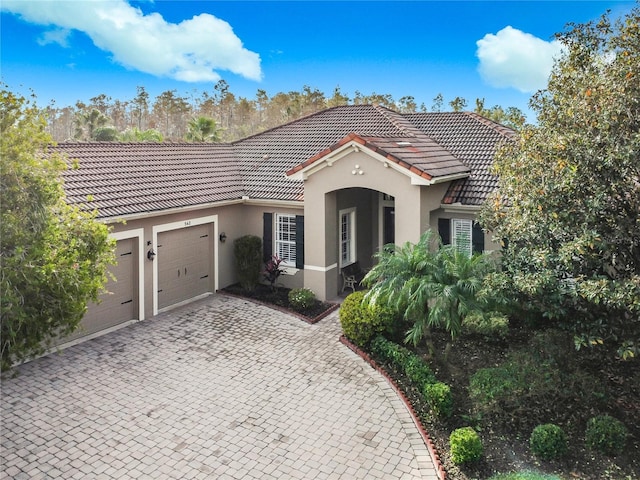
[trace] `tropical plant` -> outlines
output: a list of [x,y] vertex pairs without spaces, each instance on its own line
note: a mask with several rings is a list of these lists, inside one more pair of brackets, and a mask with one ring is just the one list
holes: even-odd
[[413,324],[406,335],[406,341],[415,344],[426,338],[429,346],[433,349],[430,339],[430,329],[436,327],[445,329],[453,339],[459,335],[465,317],[474,312],[481,311],[485,305],[478,296],[483,284],[483,278],[492,268],[489,257],[483,254],[470,256],[452,246],[443,246],[435,240],[431,231],[426,231],[420,238],[419,242],[415,245],[408,242],[402,246],[389,245],[376,255],[377,263],[364,278],[363,283],[371,288],[365,299],[368,303],[386,305]]
[[640,164],[640,8],[636,7],[613,25],[606,15],[596,22],[572,26],[557,38],[565,47],[564,54],[556,61],[547,88],[532,97],[531,107],[537,114],[537,125],[524,127],[516,142],[505,146],[495,160],[495,171],[499,179],[499,189],[487,204],[482,214],[483,225],[505,244],[502,275],[495,277],[496,284],[534,315],[540,315],[574,333],[576,347],[605,344],[615,345],[621,358],[631,358],[638,352],[640,345]]
[[185,139],[190,142],[220,142],[220,131],[214,119],[208,117],[200,116],[189,121],[188,126],[188,130],[185,136]]
[[88,301],[97,301],[107,280],[108,265],[114,262],[114,244],[109,238],[109,230],[105,224],[96,220],[95,213],[84,212],[66,203],[62,185],[61,172],[66,166],[65,159],[46,151],[51,139],[44,131],[45,123],[38,109],[29,101],[5,89],[0,94],[0,134],[1,140],[0,199],[1,210],[0,233],[0,256],[1,262],[0,289],[2,293],[0,310],[1,326],[1,370],[7,370],[15,362],[43,353],[54,338],[72,333],[78,326],[85,313]]
[[164,138],[162,134],[158,130],[152,129],[142,131],[137,128],[138,127],[134,127],[126,130],[118,135],[118,140],[122,142],[146,142],[159,143],[163,142]]
[[269,282],[271,288],[274,292],[277,288],[276,285],[277,279],[286,272],[280,268],[282,261],[277,255],[272,255],[272,257],[266,262],[264,271],[263,272],[263,279]]

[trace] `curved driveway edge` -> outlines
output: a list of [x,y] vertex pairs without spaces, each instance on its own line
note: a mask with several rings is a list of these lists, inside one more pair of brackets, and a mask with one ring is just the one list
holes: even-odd
[[20,376],[2,380],[2,427],[1,436],[2,478],[126,479],[130,478],[233,479],[349,479],[368,478],[437,479],[436,470],[422,438],[407,409],[385,378],[338,341],[340,330],[336,312],[312,326],[294,317],[241,299],[216,295],[65,350],[61,355],[51,355],[17,367]]

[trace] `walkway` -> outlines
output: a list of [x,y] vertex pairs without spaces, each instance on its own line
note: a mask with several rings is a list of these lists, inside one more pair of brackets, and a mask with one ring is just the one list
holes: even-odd
[[1,479],[172,479],[437,479],[436,472],[427,450],[406,409],[383,378],[338,341],[340,330],[336,312],[314,326],[274,310],[239,299],[217,295],[68,349],[60,355],[51,355],[18,367],[19,376],[2,380]]

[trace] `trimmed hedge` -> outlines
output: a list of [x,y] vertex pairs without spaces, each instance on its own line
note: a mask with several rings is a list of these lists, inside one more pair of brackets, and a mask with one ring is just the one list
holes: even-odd
[[452,413],[453,404],[450,387],[442,382],[438,382],[430,367],[417,355],[406,348],[388,340],[381,336],[377,336],[371,343],[371,352],[379,359],[391,365],[405,374],[416,388],[421,392],[431,411],[437,417],[449,417]]
[[238,279],[242,288],[248,291],[254,291],[260,280],[260,273],[262,265],[262,238],[252,235],[246,235],[238,238],[234,242],[234,252],[237,268]]
[[589,448],[593,450],[598,450],[608,455],[616,455],[622,452],[624,449],[628,432],[624,424],[618,420],[608,415],[601,415],[592,418],[588,421],[585,438],[586,443]]
[[454,464],[460,465],[461,464],[474,462],[480,459],[483,453],[483,447],[482,442],[477,432],[470,427],[463,427],[453,431],[450,436],[450,446],[451,458]]
[[356,291],[346,297],[341,306],[339,312],[339,318],[345,336],[361,348],[367,348],[370,343],[376,336],[384,333],[388,333],[392,330],[395,320],[395,315],[390,309],[380,306],[370,306],[362,303],[366,292],[364,291]]
[[558,458],[564,456],[568,450],[567,437],[562,428],[554,424],[542,424],[534,428],[530,437],[530,446],[531,450],[537,457],[548,460]]

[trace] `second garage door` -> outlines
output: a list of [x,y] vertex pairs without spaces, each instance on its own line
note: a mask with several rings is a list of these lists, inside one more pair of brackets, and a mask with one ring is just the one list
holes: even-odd
[[118,240],[116,248],[116,258],[117,264],[111,267],[110,271],[116,280],[110,279],[106,286],[107,293],[100,296],[101,303],[96,304],[90,304],[78,330],[70,336],[60,339],[58,344],[96,333],[138,318],[139,309],[138,286],[138,252],[136,247],[137,239],[131,238],[130,239]]
[[213,223],[162,232],[158,234],[157,246],[158,276],[158,309],[162,309],[213,291]]

